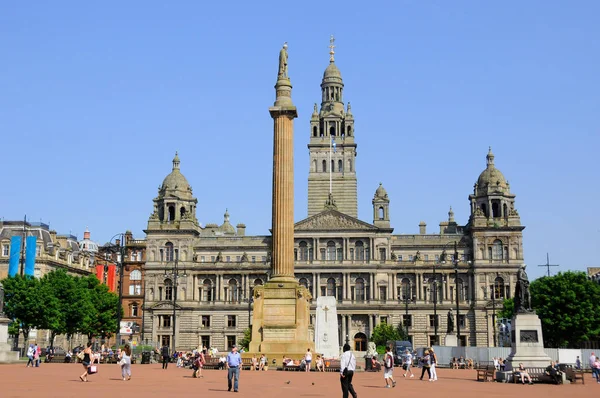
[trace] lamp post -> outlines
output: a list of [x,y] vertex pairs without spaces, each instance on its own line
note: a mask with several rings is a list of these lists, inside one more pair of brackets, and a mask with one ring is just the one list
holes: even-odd
[[253,297],[250,297],[248,300],[248,328],[252,329],[251,328],[252,325],[251,320],[252,320],[251,315],[251,307],[253,303]]
[[179,281],[179,277],[188,277],[184,268],[183,275],[179,275],[180,270],[179,269],[178,259],[179,255],[179,250],[175,250],[174,255],[173,270],[169,274],[166,269],[164,275],[165,279],[171,277],[172,279],[172,299],[173,303],[172,324],[172,333],[173,337],[172,342],[172,351],[175,352],[176,350],[176,312],[177,296]]
[[[115,261],[117,269],[119,269],[118,303],[117,316],[117,330],[116,339],[117,347],[119,347],[121,343],[121,329],[120,325],[121,323],[122,317],[123,279],[123,269],[124,249],[125,233],[117,233],[109,240],[108,244],[108,248],[111,254],[118,253],[117,259]],[[111,242],[118,237],[119,237],[118,241],[113,245]]]
[[408,291],[403,291],[403,294],[398,296],[399,301],[404,301],[405,307],[405,314],[404,325],[406,337],[408,340],[409,334],[409,323],[408,321],[409,317],[409,313],[408,309],[409,307],[409,303],[414,302],[416,298],[413,296],[411,300],[411,288],[409,284],[408,288]]
[[434,329],[435,343],[439,345],[438,336],[438,326],[437,307],[437,303],[438,287],[436,271],[435,264],[433,266],[433,277],[434,279],[433,284],[434,290],[433,294],[434,314]]
[[455,279],[456,301],[456,319],[457,341],[459,346],[461,345],[460,326],[460,315],[459,296],[458,273],[458,267],[459,261],[458,256],[457,243],[455,240],[454,245],[454,256],[453,260],[455,275]]

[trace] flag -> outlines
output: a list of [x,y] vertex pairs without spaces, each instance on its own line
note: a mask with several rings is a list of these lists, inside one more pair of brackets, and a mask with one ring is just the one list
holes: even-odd
[[336,150],[336,143],[333,137],[332,138],[332,143],[333,151],[335,154]]

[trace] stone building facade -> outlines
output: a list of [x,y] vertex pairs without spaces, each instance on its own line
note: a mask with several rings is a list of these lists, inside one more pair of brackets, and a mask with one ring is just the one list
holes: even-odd
[[[342,77],[332,55],[321,85],[322,103],[311,116],[309,140],[308,218],[295,223],[295,271],[297,279],[311,291],[313,296],[312,323],[317,296],[336,296],[341,343],[348,340],[356,351],[364,351],[373,328],[382,322],[394,325],[404,324],[415,346],[424,346],[444,342],[448,309],[457,309],[457,294],[462,345],[491,346],[496,344],[495,312],[501,309],[503,299],[512,295],[518,269],[523,265],[522,225],[515,204],[515,197],[502,173],[497,169],[491,148],[486,158],[486,165],[469,196],[470,218],[465,225],[458,225],[451,209],[437,231],[428,233],[425,223],[419,224],[419,234],[395,234],[391,225],[390,210],[391,201],[383,185],[377,187],[372,201],[374,218],[368,222],[357,219],[356,140],[354,132],[354,118],[349,105],[344,106]],[[251,320],[253,287],[264,283],[269,277],[271,236],[246,236],[244,224],[232,225],[226,210],[223,223],[200,226],[196,216],[197,201],[187,180],[180,171],[180,159],[176,154],[171,173],[165,178],[154,201],[154,210],[148,222],[146,244],[144,333],[156,343],[174,345],[181,350],[204,345],[225,349],[242,337]],[[458,252],[455,262],[453,256],[455,242]],[[336,151],[329,152],[335,141]]]

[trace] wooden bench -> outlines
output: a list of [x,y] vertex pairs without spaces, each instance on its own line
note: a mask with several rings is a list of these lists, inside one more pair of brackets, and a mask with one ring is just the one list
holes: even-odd
[[494,379],[494,375],[495,369],[494,365],[481,365],[476,369],[477,375],[476,381],[477,379],[477,381],[481,380],[485,382],[489,380],[489,381],[493,381]]
[[242,358],[242,362],[241,369],[244,370],[250,370],[252,367],[252,358]]
[[[545,373],[546,368],[538,367],[533,367],[529,368],[526,368],[526,371],[529,375],[533,383],[552,383],[554,382],[553,378],[549,375]],[[517,383],[521,382],[520,372],[514,370],[513,375],[513,383]]]
[[206,358],[206,361],[204,365],[203,364],[203,369],[218,369],[219,362],[219,358],[217,357],[209,357],[211,358]]
[[338,360],[325,360],[325,372],[340,372],[340,361]]
[[[572,383],[576,383],[577,379],[581,380],[582,384],[585,384],[584,372],[583,369],[580,369],[570,368],[572,372],[572,378],[570,379]],[[567,378],[569,375],[569,370],[567,370]]]

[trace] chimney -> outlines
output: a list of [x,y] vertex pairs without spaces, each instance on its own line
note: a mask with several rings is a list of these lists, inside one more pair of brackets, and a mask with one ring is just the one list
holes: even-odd
[[245,236],[246,225],[242,223],[238,223],[236,227],[237,227],[237,235],[240,236]]
[[421,221],[419,225],[419,233],[422,235],[426,234],[426,223],[423,221]]

